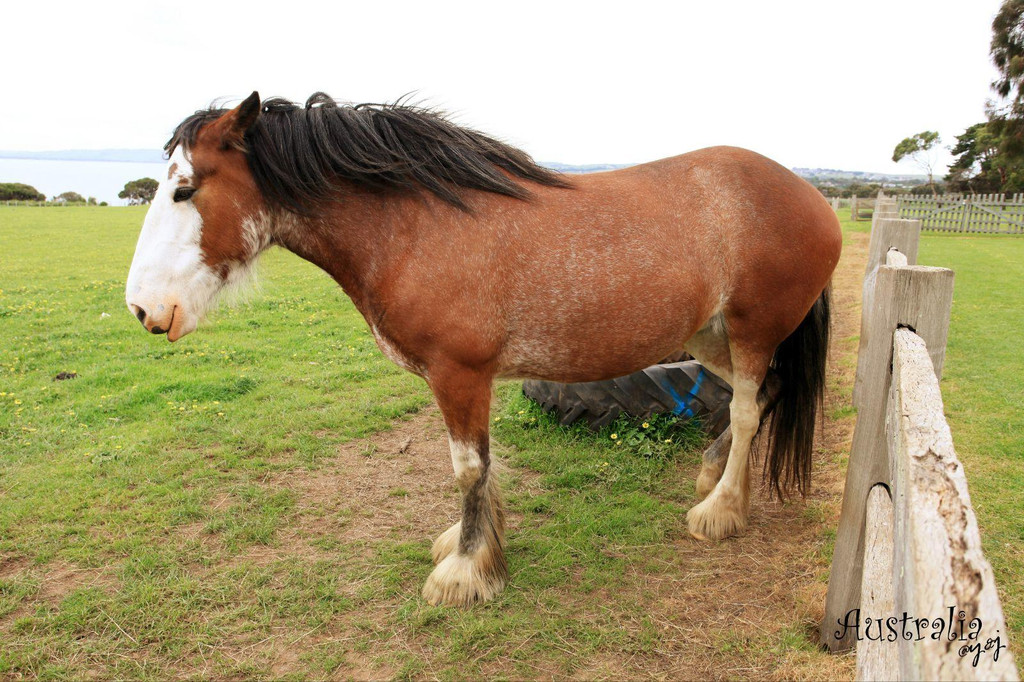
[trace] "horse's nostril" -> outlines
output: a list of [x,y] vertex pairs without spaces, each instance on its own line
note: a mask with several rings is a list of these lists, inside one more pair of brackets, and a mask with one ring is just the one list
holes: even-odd
[[154,326],[150,331],[154,334],[163,334],[167,332],[159,326]]
[[132,306],[136,309],[135,314],[137,318],[141,323],[145,324],[145,318],[147,314],[145,310],[138,306]]

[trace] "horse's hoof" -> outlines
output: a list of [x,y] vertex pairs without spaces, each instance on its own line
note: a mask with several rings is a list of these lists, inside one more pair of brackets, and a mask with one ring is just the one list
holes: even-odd
[[432,545],[431,551],[433,562],[437,564],[454,552],[457,549],[461,533],[461,521],[454,524],[437,538]]
[[467,607],[493,599],[504,588],[506,580],[504,575],[489,573],[480,565],[479,556],[464,555],[454,552],[440,561],[428,578],[423,589],[423,597],[429,604],[459,607]]
[[688,529],[691,535],[700,540],[720,540],[735,535],[746,528],[748,513],[747,507],[737,494],[723,493],[717,487],[706,499],[691,509],[687,515]]

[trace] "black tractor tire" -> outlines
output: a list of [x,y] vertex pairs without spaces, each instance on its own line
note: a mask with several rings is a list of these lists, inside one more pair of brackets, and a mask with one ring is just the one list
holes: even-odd
[[612,423],[619,415],[624,413],[636,418],[644,419],[656,414],[674,414],[681,417],[699,419],[706,430],[715,437],[728,427],[731,390],[724,381],[693,360],[688,361],[656,364],[629,375],[609,380],[568,384],[536,380],[524,381],[523,394],[537,402],[547,411],[557,411],[562,425],[568,425],[582,419],[592,430],[598,430]]

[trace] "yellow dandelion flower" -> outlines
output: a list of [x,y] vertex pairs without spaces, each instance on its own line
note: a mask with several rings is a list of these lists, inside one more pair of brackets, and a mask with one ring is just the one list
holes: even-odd
[[648,422],[644,422],[641,427],[645,429],[649,428],[649,424]]
[[616,433],[612,433],[609,437],[613,440],[617,440],[618,438],[618,434]]

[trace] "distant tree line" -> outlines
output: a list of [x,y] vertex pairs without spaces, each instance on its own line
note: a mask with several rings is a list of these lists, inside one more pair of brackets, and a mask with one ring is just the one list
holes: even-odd
[[[117,195],[122,199],[127,199],[130,205],[141,205],[151,203],[158,187],[158,182],[151,178],[141,178],[127,182],[122,191]],[[46,196],[31,185],[20,183],[0,183],[0,201],[22,201],[47,202]],[[106,206],[108,202],[99,202],[93,197],[86,198],[74,191],[68,191],[52,197],[48,203],[61,204],[78,204]]]
[[[933,188],[925,183],[907,187],[895,187],[883,185],[879,183],[864,183],[854,182],[844,186],[828,185],[816,185],[817,189],[826,197],[832,197],[849,198],[855,196],[859,198],[873,198],[878,196],[879,191],[883,191],[887,195],[891,196],[911,194],[911,195],[932,194]],[[943,187],[941,183],[935,183],[935,187],[941,192]]]

